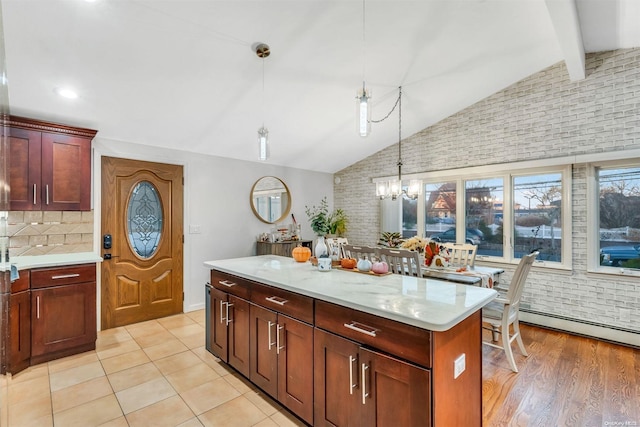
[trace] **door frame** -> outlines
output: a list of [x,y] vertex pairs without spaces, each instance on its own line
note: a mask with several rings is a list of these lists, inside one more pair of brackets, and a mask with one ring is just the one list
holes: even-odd
[[[183,180],[187,183],[188,169],[188,163],[182,160],[154,154],[155,150],[149,150],[148,153],[128,152],[110,152],[94,146],[93,150],[92,197],[92,204],[94,215],[94,240],[93,245],[95,253],[101,256],[102,252],[101,242],[102,205],[102,157],[109,157],[132,160],[152,162],[169,164],[183,167]],[[185,218],[188,218],[187,211],[188,190],[186,185],[183,185],[183,215],[182,230],[185,237],[185,244],[183,244],[183,284],[184,300],[182,306],[182,311],[185,312],[191,293],[187,285],[190,281],[190,276],[186,273],[190,270],[187,267],[187,259],[191,259],[190,249],[187,241],[184,224]],[[97,268],[96,282],[98,287],[96,290],[97,331],[101,330],[101,293],[102,289],[101,268]]]

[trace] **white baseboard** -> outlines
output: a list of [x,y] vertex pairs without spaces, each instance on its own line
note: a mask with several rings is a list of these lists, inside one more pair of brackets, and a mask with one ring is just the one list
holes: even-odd
[[636,333],[618,330],[591,324],[560,318],[535,313],[520,311],[520,321],[549,328],[561,330],[580,335],[588,336],[600,339],[624,344],[636,347],[640,347],[640,333]]
[[185,305],[183,308],[184,312],[186,313],[203,309],[205,308],[205,304],[203,303],[197,303],[199,304],[194,304],[187,306]]

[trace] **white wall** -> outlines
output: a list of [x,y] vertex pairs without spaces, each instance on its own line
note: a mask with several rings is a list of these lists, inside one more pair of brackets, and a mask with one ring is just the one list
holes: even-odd
[[[292,205],[291,211],[302,226],[302,237],[311,240],[314,236],[306,217],[305,205],[317,205],[325,195],[331,204],[333,197],[333,175],[285,167],[273,166],[268,163],[248,162],[175,150],[161,149],[138,144],[102,139],[99,135],[94,139],[93,176],[93,190],[95,219],[94,230],[96,252],[100,253],[99,245],[101,233],[100,201],[101,157],[107,156],[183,165],[185,182],[184,193],[184,230],[185,236],[184,259],[184,289],[185,293],[184,312],[204,308],[204,285],[209,279],[209,270],[203,265],[204,261],[255,255],[255,241],[258,234],[269,231],[272,226],[262,222],[255,217],[250,206],[250,191],[256,180],[263,176],[271,175],[281,178],[287,185],[291,193]],[[200,225],[201,234],[189,234],[189,225]],[[291,223],[290,215],[284,223]]]

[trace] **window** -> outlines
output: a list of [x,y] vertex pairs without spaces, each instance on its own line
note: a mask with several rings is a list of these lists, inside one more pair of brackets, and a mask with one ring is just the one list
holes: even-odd
[[598,217],[597,221],[599,262],[600,266],[633,269],[640,269],[640,206],[640,167],[601,167],[596,169],[596,173],[598,196]]
[[127,227],[130,245],[139,256],[144,259],[152,258],[156,251],[161,238],[163,217],[161,202],[157,190],[151,182],[145,181],[141,181],[134,188],[131,194],[128,202],[127,217]]
[[478,245],[477,255],[504,257],[502,217],[504,201],[504,183],[503,178],[490,178],[478,180],[470,180],[465,182],[465,242]]
[[522,256],[538,249],[540,253],[535,265],[567,269],[571,268],[571,245],[565,242],[571,242],[571,164],[561,164],[553,166],[530,167],[521,169],[503,169],[496,172],[494,167],[487,167],[424,173],[422,177],[424,196],[418,199],[417,207],[412,201],[405,200],[402,205],[403,232],[405,239],[414,228],[414,216],[417,217],[417,234],[442,242],[466,242],[478,245],[477,260],[517,263]]
[[535,250],[539,251],[538,259],[561,262],[562,234],[562,175],[557,173],[514,176],[513,182],[514,258],[519,258]]
[[442,183],[425,184],[425,229],[424,236],[430,238],[434,236],[436,237],[447,232],[452,233],[448,230],[453,230],[453,241],[455,241],[456,213],[456,182],[446,182]]
[[[418,231],[417,228],[418,200],[405,197],[401,197],[402,201],[402,238],[407,239],[411,237],[416,236]],[[408,190],[408,187],[404,186],[403,187],[404,190]]]

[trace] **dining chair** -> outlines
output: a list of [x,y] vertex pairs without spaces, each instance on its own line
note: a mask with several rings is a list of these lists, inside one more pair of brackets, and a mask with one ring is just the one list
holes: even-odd
[[474,266],[476,254],[478,246],[471,244],[467,243],[463,244],[455,243],[442,243],[441,246],[448,250],[450,254],[450,262],[451,266],[460,267],[472,267]]
[[421,264],[418,252],[404,249],[380,248],[378,251],[380,258],[387,263],[389,267],[389,271],[394,272],[392,273],[422,277]]
[[336,253],[340,259],[345,257],[344,245],[348,244],[348,240],[346,238],[338,237],[326,237],[325,240],[327,245],[329,249],[329,253],[332,254]]
[[365,258],[373,262],[374,259],[378,258],[378,248],[360,245],[356,245],[344,244],[342,246],[344,253],[345,257],[348,257],[357,259],[361,259]]
[[[482,320],[483,324],[489,324],[490,327],[483,326],[484,329],[489,329],[492,333],[492,341],[483,341],[484,344],[504,350],[508,361],[513,371],[518,372],[511,347],[512,342],[516,340],[523,356],[528,356],[528,355],[521,337],[519,326],[519,310],[521,298],[524,287],[529,271],[539,252],[534,252],[530,254],[522,257],[515,271],[505,295],[500,293],[498,297],[487,305],[482,310]],[[502,345],[497,344],[500,333],[502,336]],[[513,335],[510,331],[511,325],[513,328]]]

